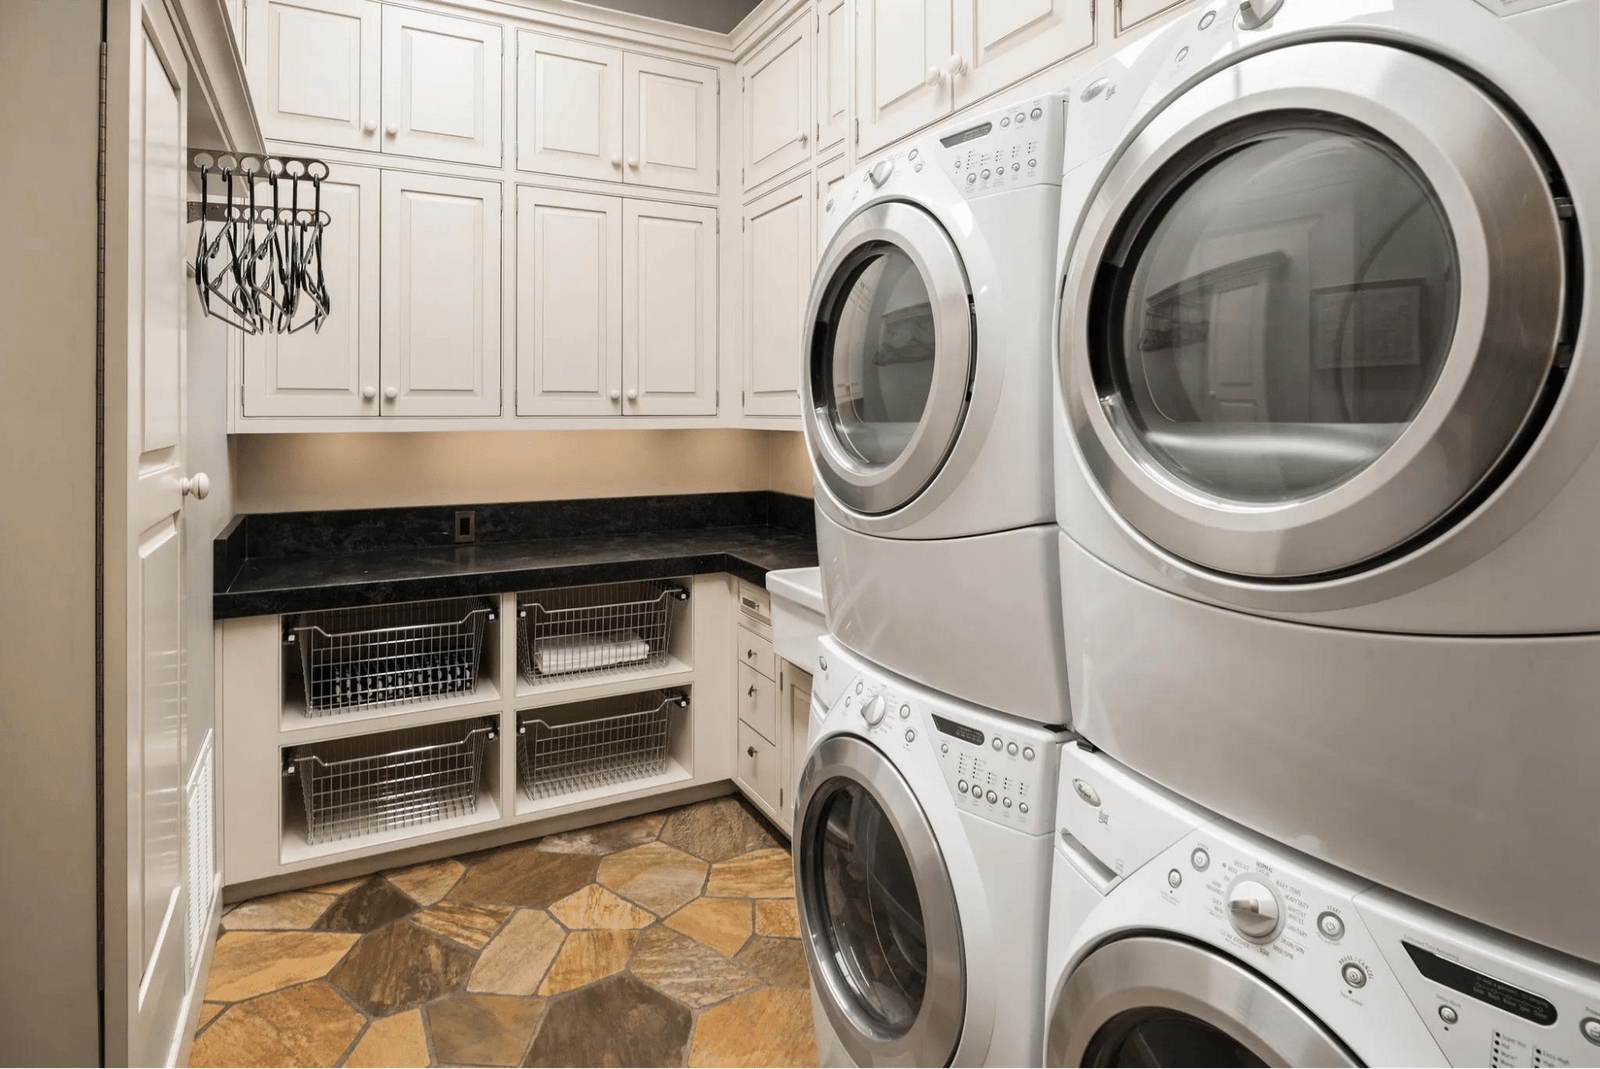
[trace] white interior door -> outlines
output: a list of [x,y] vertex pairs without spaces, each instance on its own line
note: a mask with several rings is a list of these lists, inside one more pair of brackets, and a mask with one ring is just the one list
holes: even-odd
[[188,980],[185,951],[183,848],[184,601],[186,437],[185,388],[187,63],[163,7],[134,1],[108,10],[110,63],[107,93],[106,465],[105,736],[106,772],[106,1031],[108,1064],[167,1064],[174,1055]]
[[747,415],[799,416],[804,311],[815,261],[815,234],[811,221],[813,178],[805,173],[749,205],[744,222],[744,411]]
[[955,106],[959,107],[1005,88],[1042,69],[1095,44],[1094,0],[956,0],[954,12],[956,51],[971,69],[954,79]]
[[777,34],[741,66],[744,124],[744,187],[753,187],[809,159],[812,131],[811,54],[811,20],[803,15]]
[[385,416],[497,415],[500,411],[501,327],[501,185],[494,182],[385,171],[382,176],[381,360],[382,411]]
[[328,320],[319,331],[308,328],[289,334],[264,333],[244,338],[244,414],[248,416],[376,416],[379,412],[379,172],[368,168],[333,165],[321,189],[321,204],[330,217],[323,239],[322,261],[331,305]]
[[717,186],[718,124],[717,120],[718,74],[713,68],[631,53],[624,54],[624,181],[678,190],[716,192]]
[[380,5],[372,0],[251,0],[248,12],[249,76],[263,130],[267,138],[376,151],[379,145],[382,34]]
[[851,57],[850,38],[850,0],[819,0],[817,5],[814,90],[815,148],[818,154],[842,142],[847,137],[850,116],[849,101],[849,78]]
[[520,415],[615,415],[621,413],[623,202],[619,198],[522,186],[517,189],[517,410]]
[[501,161],[502,31],[497,25],[385,5],[383,12],[383,151],[471,164],[498,165]]
[[717,412],[717,213],[713,208],[629,200],[624,203],[624,317],[623,321],[625,412],[642,415],[709,415]]
[[608,181],[620,181],[623,173],[622,140],[622,96],[623,66],[622,51],[521,30],[518,34],[517,111],[517,167],[521,170]]
[[857,0],[856,73],[857,114],[860,127],[857,159],[949,112],[952,94],[950,77],[930,78],[930,71],[943,71],[953,56],[952,0]]

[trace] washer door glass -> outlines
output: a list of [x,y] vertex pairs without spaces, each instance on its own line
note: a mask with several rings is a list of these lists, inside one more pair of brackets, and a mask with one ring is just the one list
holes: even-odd
[[955,446],[964,423],[973,371],[974,325],[969,285],[959,256],[947,233],[929,213],[904,202],[883,202],[867,206],[841,228],[825,252],[811,296],[807,350],[811,359],[803,411],[816,471],[828,491],[845,507],[864,516],[882,515],[909,505],[938,475]]
[[1219,1067],[1260,1067],[1266,1064],[1244,1045],[1223,1031],[1181,1010],[1130,1010],[1111,1021],[1090,1041],[1082,1064],[1089,1066],[1144,1067],[1189,1066],[1201,1065]]
[[832,388],[826,400],[829,423],[841,444],[864,464],[883,467],[897,460],[905,451],[927,408],[936,360],[935,331],[931,300],[919,271],[902,249],[886,243],[866,247],[852,263],[836,300],[831,349]]
[[887,1034],[904,1035],[917,1020],[928,981],[928,945],[922,909],[910,863],[882,808],[861,786],[847,784],[832,792],[822,804],[818,865],[826,916],[825,938],[834,961],[856,1001],[856,1008]]
[[1370,465],[1391,446],[1425,402],[1449,353],[1461,292],[1460,271],[1447,217],[1425,176],[1394,147],[1368,130],[1331,124],[1246,132],[1241,144],[1194,172],[1172,175],[1173,190],[1145,224],[1137,252],[1123,268],[1111,322],[1121,333],[1109,370],[1141,442],[1157,462],[1184,483],[1224,499],[1264,504],[1306,498],[1342,483]]

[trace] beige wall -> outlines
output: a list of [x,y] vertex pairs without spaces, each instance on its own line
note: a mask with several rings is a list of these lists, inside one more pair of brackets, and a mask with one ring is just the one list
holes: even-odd
[[705,430],[663,430],[304,434],[235,436],[234,507],[239,512],[273,512],[773,489],[810,497],[810,468],[801,435],[792,432],[709,429]]
[[98,1065],[100,1056],[97,1020],[95,702],[97,152],[98,148],[100,5],[96,0],[0,0],[0,220],[0,495],[0,681],[0,785],[0,898],[26,912],[0,927],[0,1063],[18,1065]]

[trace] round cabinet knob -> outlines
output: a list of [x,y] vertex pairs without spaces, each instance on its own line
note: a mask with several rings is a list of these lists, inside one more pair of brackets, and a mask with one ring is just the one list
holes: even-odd
[[936,87],[943,83],[945,76],[943,71],[937,66],[930,66],[927,71],[925,78],[925,85],[930,88]]
[[969,69],[968,63],[965,57],[960,55],[952,55],[947,63],[951,79],[965,75]]
[[626,394],[628,401],[636,401],[638,397],[638,391],[635,389],[629,389]]
[[364,399],[371,400],[375,398],[377,394],[377,390],[375,386],[369,385],[362,388],[362,395]]
[[397,136],[399,132],[399,125],[396,123],[390,123],[386,125],[385,130],[387,136],[392,138]]
[[368,134],[376,133],[379,124],[374,120],[368,119],[363,124],[363,131]]
[[398,389],[394,386],[390,386],[384,389],[384,395],[387,400],[392,401],[396,400],[398,396]]
[[639,165],[637,157],[630,156],[627,160],[627,166],[631,169],[637,169]]
[[617,389],[612,389],[609,395],[611,400],[616,401],[621,398],[621,391]]
[[805,145],[808,141],[808,135],[804,130],[797,132],[797,142],[801,145]]
[[1230,922],[1239,934],[1250,941],[1260,943],[1270,942],[1277,934],[1282,920],[1280,907],[1274,892],[1263,883],[1252,879],[1244,879],[1234,885],[1229,894],[1228,910]]
[[614,167],[620,168],[623,163],[623,159],[621,155],[613,155],[611,158],[611,162]]
[[204,500],[209,495],[209,477],[201,471],[192,477],[180,479],[181,494],[194,496],[198,500]]
[[864,704],[861,709],[861,715],[867,726],[876,726],[884,719],[887,709],[887,703],[882,695],[875,695]]

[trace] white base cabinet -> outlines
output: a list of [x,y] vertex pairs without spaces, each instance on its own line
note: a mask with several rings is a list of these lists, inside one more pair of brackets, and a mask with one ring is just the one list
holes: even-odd
[[739,611],[734,629],[734,658],[737,663],[734,702],[738,717],[734,781],[744,794],[787,835],[793,835],[793,815],[799,776],[805,760],[812,678],[807,672],[776,656],[771,645],[770,598],[765,590],[739,580]]

